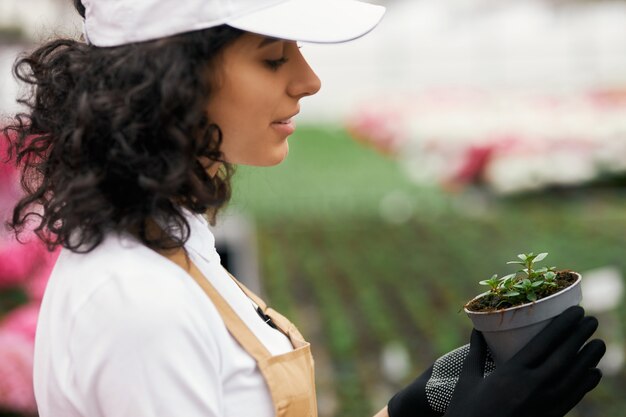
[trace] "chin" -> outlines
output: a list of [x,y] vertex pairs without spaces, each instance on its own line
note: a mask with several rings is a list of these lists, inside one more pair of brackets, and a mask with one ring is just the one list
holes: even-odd
[[264,166],[275,166],[280,164],[287,158],[288,152],[285,152],[285,153],[277,157],[267,164]]
[[288,142],[285,142],[285,146],[281,148],[270,157],[263,166],[274,166],[278,165],[284,161],[287,157],[289,152],[289,147],[287,143]]
[[256,152],[252,151],[247,153],[245,157],[237,158],[227,158],[227,161],[232,164],[259,167],[269,167],[278,165],[286,159],[289,152],[289,146],[286,140],[278,146],[271,147],[273,148],[266,147],[259,149]]

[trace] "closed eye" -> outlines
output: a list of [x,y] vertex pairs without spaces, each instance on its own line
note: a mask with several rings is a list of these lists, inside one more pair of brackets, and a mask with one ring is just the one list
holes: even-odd
[[268,66],[271,69],[275,71],[277,70],[283,65],[288,62],[288,57],[284,56],[279,59],[275,60],[265,60],[265,62]]

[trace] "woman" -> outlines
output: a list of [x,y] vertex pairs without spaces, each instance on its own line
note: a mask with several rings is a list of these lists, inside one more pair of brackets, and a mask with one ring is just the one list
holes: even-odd
[[[38,235],[52,247],[64,246],[46,291],[38,324],[35,360],[35,390],[40,416],[186,416],[267,416],[296,417],[317,416],[311,348],[294,326],[235,280],[221,266],[208,225],[230,196],[230,178],[235,164],[271,166],[284,160],[301,99],[319,91],[320,81],[304,59],[296,41],[339,42],[354,39],[370,31],[382,17],[384,8],[352,0],[84,0],[75,4],[85,20],[85,42],[55,39],[16,64],[16,74],[33,88],[33,95],[22,101],[30,111],[17,116],[6,132],[18,135],[12,148],[24,170],[23,181],[27,194],[15,208],[10,226],[18,233],[35,217]],[[403,417],[416,415],[483,416],[563,415],[600,381],[596,366],[605,348],[601,341],[586,342],[598,323],[577,308],[564,313],[519,357],[484,378],[487,350],[480,334],[474,331],[471,343],[444,357],[389,402],[377,416]],[[521,379],[524,383],[515,402],[503,403],[496,398],[501,390],[512,390]],[[536,398],[549,403],[539,414],[530,404]]]

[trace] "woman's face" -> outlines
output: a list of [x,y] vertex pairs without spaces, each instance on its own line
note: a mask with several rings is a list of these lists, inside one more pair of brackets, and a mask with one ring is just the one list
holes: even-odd
[[288,154],[288,138],[295,130],[294,116],[299,112],[299,99],[314,94],[320,89],[320,81],[301,54],[298,46],[295,42],[276,39],[249,33],[245,33],[223,51],[213,83],[214,88],[209,101],[208,112],[210,121],[217,124],[223,132],[223,142],[221,148],[225,159],[228,163],[261,166],[269,166],[279,164]]

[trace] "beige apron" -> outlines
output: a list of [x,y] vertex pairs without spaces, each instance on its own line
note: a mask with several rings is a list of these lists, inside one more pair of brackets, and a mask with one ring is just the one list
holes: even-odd
[[300,333],[290,321],[274,310],[270,308],[257,296],[231,276],[248,297],[258,305],[266,316],[270,318],[279,330],[289,338],[295,350],[274,357],[249,329],[236,313],[185,254],[183,250],[178,251],[162,254],[188,272],[203,290],[216,307],[231,334],[237,341],[255,360],[268,386],[274,405],[276,417],[317,417],[317,410],[313,360],[309,343],[305,341]]

